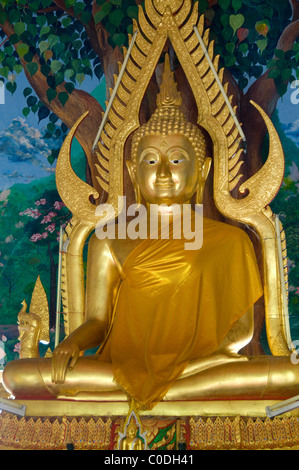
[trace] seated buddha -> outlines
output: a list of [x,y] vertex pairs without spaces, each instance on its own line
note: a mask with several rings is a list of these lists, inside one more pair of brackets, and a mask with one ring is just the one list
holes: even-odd
[[144,450],[146,446],[144,439],[140,438],[138,435],[139,428],[133,416],[129,422],[127,426],[125,435],[120,439],[119,448],[119,450]]
[[[161,400],[282,399],[291,397],[299,393],[299,368],[286,357],[259,356],[247,357],[239,354],[240,350],[249,343],[253,335],[253,307],[263,292],[253,246],[246,233],[239,228],[203,217],[203,243],[200,249],[186,250],[184,237],[178,238],[148,237],[144,239],[99,239],[95,232],[89,243],[87,267],[85,322],[55,348],[52,359],[22,359],[9,363],[4,370],[3,381],[5,388],[17,399],[51,399],[124,401],[133,398],[140,408],[151,409]],[[211,166],[205,138],[199,127],[187,121],[180,108],[181,98],[179,92],[169,94],[162,84],[156,110],[148,122],[137,129],[133,135],[131,157],[128,166],[138,205],[145,201],[149,210],[152,205],[158,205],[161,217],[166,212],[171,218],[173,205],[182,207],[196,198],[197,205],[202,202],[203,189]],[[92,356],[84,356],[83,352],[99,346],[98,352]]]

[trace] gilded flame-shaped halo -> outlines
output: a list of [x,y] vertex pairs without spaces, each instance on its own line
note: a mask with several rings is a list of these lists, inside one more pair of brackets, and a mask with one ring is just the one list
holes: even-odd
[[174,15],[181,7],[184,2],[184,0],[154,0],[153,2],[154,6],[158,12],[159,12],[162,16],[165,11],[167,7],[169,7]]
[[[97,179],[102,189],[108,193],[108,201],[114,208],[117,215],[118,197],[124,194],[123,168],[124,162],[124,146],[127,139],[139,126],[139,112],[142,100],[168,39],[170,40],[178,59],[182,64],[196,101],[198,112],[198,122],[211,136],[214,146],[214,198],[219,210],[226,216],[238,220],[263,210],[275,196],[281,185],[284,174],[284,158],[281,143],[272,122],[259,106],[253,104],[262,115],[270,134],[270,150],[268,160],[260,171],[241,186],[241,191],[248,191],[248,195],[241,199],[234,199],[230,193],[240,181],[241,157],[243,150],[240,146],[240,138],[239,131],[227,106],[223,94],[215,77],[216,72],[226,92],[228,88],[224,81],[224,70],[219,68],[219,56],[214,56],[214,42],[209,40],[209,30],[204,29],[204,17],[198,14],[198,1],[192,6],[191,0],[145,0],[145,11],[139,6],[138,24],[134,19],[133,26],[137,36],[110,111],[101,134],[96,153],[98,161],[96,165]],[[63,147],[57,169],[57,185],[63,201],[72,181],[73,194],[79,195],[74,200],[68,199],[66,204],[72,212],[82,220],[87,220],[92,224],[96,223],[93,206],[89,202],[90,194],[97,198],[97,193],[71,173],[70,166],[60,164],[70,156],[71,135]],[[213,71],[193,27],[196,26],[213,64]],[[79,121],[70,133],[73,137]],[[64,165],[63,176],[60,169]]]

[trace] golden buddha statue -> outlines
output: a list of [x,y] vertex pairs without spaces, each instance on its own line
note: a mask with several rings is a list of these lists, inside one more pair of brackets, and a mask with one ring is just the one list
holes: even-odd
[[140,418],[138,418],[135,412],[130,412],[124,426],[124,433],[120,433],[118,445],[118,450],[146,450],[146,445],[145,434],[147,433],[142,433]]
[[[198,123],[211,135],[214,144],[215,202],[221,211],[233,219],[253,226],[263,239],[265,259],[265,286],[263,290],[252,244],[244,231],[231,225],[203,218],[203,246],[196,250],[185,250],[185,238],[164,239],[160,236],[143,239],[100,239],[94,234],[89,243],[85,294],[82,261],[82,248],[87,237],[96,226],[95,208],[88,199],[92,190],[75,176],[70,167],[70,147],[78,122],[64,143],[57,167],[57,183],[62,199],[75,215],[66,233],[69,244],[65,257],[66,283],[64,305],[68,316],[67,337],[54,350],[52,359],[23,359],[9,363],[4,370],[3,381],[5,387],[14,397],[22,399],[51,399],[105,401],[125,401],[132,398],[141,409],[152,409],[159,401],[196,400],[239,400],[284,399],[299,394],[299,368],[290,362],[290,350],[284,335],[280,300],[281,286],[278,281],[273,216],[267,205],[281,182],[281,145],[269,118],[260,110],[270,132],[270,155],[264,168],[241,187],[243,191],[249,188],[249,195],[240,200],[234,200],[230,195],[240,154],[238,132],[227,123],[228,115],[223,99],[212,78],[208,84],[199,75],[197,89],[194,82],[195,70],[192,54],[200,54],[202,61],[199,69],[204,77],[204,53],[196,48],[190,38],[197,6],[188,20],[190,3],[181,1],[156,2],[155,13],[147,0],[149,24],[141,12],[140,21],[144,32],[150,37],[153,48],[140,37],[138,49],[145,51],[140,70],[128,62],[130,77],[136,76],[135,84],[128,85],[129,75],[124,76],[120,108],[127,101],[126,118],[120,119],[120,112],[110,114],[98,146],[99,162],[105,168],[105,157],[109,155],[109,181],[99,164],[99,181],[109,195],[108,202],[115,208],[123,186],[122,162],[124,145],[129,135],[133,133],[131,159],[127,164],[138,204],[145,200],[148,208],[155,204],[162,207],[159,216],[166,212],[174,224],[173,204],[180,208],[191,203],[194,195],[197,204],[201,204],[204,187],[211,165],[204,135],[198,125],[188,122],[180,109],[181,100],[167,59],[156,111],[146,124],[138,127],[138,114],[142,96],[136,94],[146,88],[167,39],[171,40],[180,60],[186,64],[186,73],[195,92],[199,113]],[[253,339],[253,305],[264,293],[267,307],[266,317],[268,337],[273,356],[246,357],[238,352]],[[100,346],[95,356],[83,356],[83,351]],[[183,5],[179,14],[174,15],[179,3]],[[133,90],[130,96],[126,96],[125,89]],[[181,47],[183,39],[190,49]],[[179,30],[178,21],[184,26]]]
[[[148,238],[144,240],[102,240],[93,235],[89,245],[86,296],[86,321],[55,348],[52,359],[25,359],[8,364],[4,373],[4,385],[16,398],[49,398],[53,397],[78,400],[95,399],[119,400],[132,396],[141,407],[151,408],[161,400],[272,398],[281,396],[282,376],[286,396],[296,395],[299,389],[299,369],[287,359],[263,357],[249,358],[237,354],[251,340],[253,332],[253,305],[263,293],[253,247],[245,232],[238,228],[204,218],[203,225],[203,246],[198,250],[184,250],[185,239]],[[174,203],[178,205],[189,204],[196,191],[198,204],[212,160],[207,157],[204,136],[198,127],[188,122],[180,110],[181,100],[178,91],[169,96],[168,82],[171,72],[167,61],[164,79],[157,102],[158,108],[148,123],[138,128],[133,138],[131,160],[128,165],[139,205],[142,197],[148,204],[156,204],[171,211]],[[95,357],[81,357],[81,352],[102,345]]]
[[136,425],[132,419],[130,423],[128,426],[127,431],[127,435],[123,440],[121,444],[120,450],[142,450],[144,449],[144,445],[141,439],[137,438],[137,433],[138,429]]

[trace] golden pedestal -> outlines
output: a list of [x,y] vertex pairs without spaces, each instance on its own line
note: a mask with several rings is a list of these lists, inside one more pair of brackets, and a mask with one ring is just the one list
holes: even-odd
[[[272,401],[241,401],[210,401],[160,402],[152,411],[140,413],[143,430],[146,431],[148,449],[153,451],[185,449],[189,451],[198,450],[248,450],[271,449],[299,449],[299,409],[273,419],[267,418],[265,408],[276,403]],[[79,402],[63,400],[26,400],[15,402],[26,406],[25,418],[2,411],[0,418],[0,449],[55,450],[116,450],[118,445],[118,434],[122,431],[129,408],[127,402]],[[5,397],[3,388],[0,396]]]
[[[126,140],[140,127],[140,107],[153,75],[169,41],[178,60],[182,65],[196,104],[197,118],[196,124],[209,135],[213,144],[213,169],[214,203],[222,217],[247,226],[258,235],[262,247],[266,330],[272,356],[289,357],[291,341],[289,331],[286,286],[288,281],[286,259],[282,252],[285,242],[282,228],[269,206],[281,186],[285,169],[283,150],[277,133],[268,115],[256,104],[252,103],[259,112],[269,132],[269,156],[263,167],[240,186],[243,132],[231,104],[232,100],[227,94],[225,70],[219,68],[219,59],[214,50],[214,44],[205,28],[205,17],[198,14],[198,2],[178,0],[145,0],[145,12],[140,6],[138,21],[134,21],[127,59],[121,68],[95,143],[95,176],[117,218],[120,213],[119,198],[126,194],[124,172]],[[199,401],[161,402],[151,411],[140,415],[149,450],[175,450],[181,448],[189,450],[237,449],[244,450],[296,448],[299,444],[299,411],[269,420],[265,408],[277,403],[273,401],[242,401]],[[69,448],[91,450],[116,450],[118,445],[118,434],[122,431],[129,409],[128,402],[86,402],[59,400],[30,400],[19,402],[26,407],[26,415],[22,417],[5,412],[0,415],[0,446],[8,448],[44,450],[60,450]],[[72,128],[62,147],[56,169],[57,188],[62,200],[73,216],[65,234],[66,249],[61,254],[62,301],[67,336],[77,329],[100,304],[98,294],[88,283],[85,291],[85,273],[83,267],[83,247],[100,220],[91,201],[100,199],[97,190],[78,178],[71,166],[71,143],[77,129],[87,114],[85,113]],[[42,287],[39,282],[29,315],[36,321],[35,312],[49,313]],[[201,196],[207,174],[196,169],[198,179],[185,194],[184,204],[197,191]],[[153,191],[147,201],[157,200],[163,203],[163,197]],[[86,308],[85,297],[95,299],[95,308]],[[171,107],[179,108],[180,100],[171,96]],[[238,188],[243,197],[233,197],[232,192]],[[191,166],[186,174],[192,183],[193,170]],[[106,286],[107,292],[115,292],[113,283]],[[144,173],[144,181],[149,181],[153,174]],[[150,135],[163,135],[164,124],[159,131]],[[168,204],[172,193],[170,189],[165,198]],[[166,155],[159,150],[159,156],[167,162]],[[116,273],[115,283],[120,282],[120,274]],[[20,312],[22,317],[29,318],[25,310]],[[194,162],[197,155],[194,147],[192,153]],[[90,333],[89,326],[85,331],[87,340]],[[170,107],[167,95],[163,103]],[[169,136],[178,127],[175,122]],[[102,322],[104,315],[99,310],[98,315]],[[278,384],[284,385],[283,373]],[[99,259],[97,250],[93,259]],[[105,315],[111,311],[105,307]]]

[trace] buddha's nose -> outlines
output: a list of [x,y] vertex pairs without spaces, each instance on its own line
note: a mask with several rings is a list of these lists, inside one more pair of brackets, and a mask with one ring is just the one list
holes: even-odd
[[163,156],[158,167],[156,177],[156,182],[160,182],[172,180],[172,174],[170,170],[168,161],[167,161],[165,157],[164,159]]

